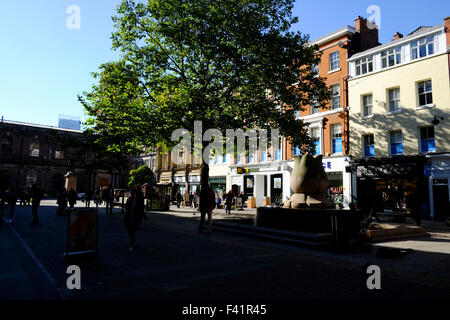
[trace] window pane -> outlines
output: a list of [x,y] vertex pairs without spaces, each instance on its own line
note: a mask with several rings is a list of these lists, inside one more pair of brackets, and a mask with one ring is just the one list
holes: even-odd
[[425,95],[420,95],[419,98],[419,105],[421,106],[426,105]]
[[265,151],[263,152],[261,152],[261,161],[267,161],[267,152]]
[[434,152],[436,151],[435,144],[435,139],[428,139],[428,152]]
[[419,48],[420,52],[420,57],[425,57],[427,55],[426,52],[426,47],[425,45],[421,45]]
[[338,153],[342,152],[342,138],[336,138],[332,140],[333,144],[333,153]]
[[429,55],[434,54],[434,45],[435,44],[431,43],[429,44],[428,45],[428,53]]
[[412,51],[412,57],[413,61],[415,58],[416,60],[418,56],[417,53],[417,48],[413,48]]
[[395,62],[394,60],[394,56],[392,55],[390,55],[389,58],[389,66],[394,66]]
[[367,72],[367,66],[368,65],[364,64],[362,66],[362,74],[366,74]]

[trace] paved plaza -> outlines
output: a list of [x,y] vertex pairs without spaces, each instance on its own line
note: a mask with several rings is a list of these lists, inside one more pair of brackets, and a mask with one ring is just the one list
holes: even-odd
[[[192,208],[172,208],[167,212],[148,212],[149,221],[138,228],[136,251],[128,252],[128,238],[119,208],[114,208],[114,215],[106,215],[104,207],[99,207],[99,257],[77,260],[82,272],[82,291],[73,292],[66,288],[68,262],[62,257],[66,247],[67,217],[56,215],[55,200],[44,200],[39,210],[41,225],[37,227],[31,226],[31,207],[16,207],[16,217],[12,225],[4,224],[0,234],[0,299],[84,300],[99,299],[145,299],[161,301],[187,301],[206,300],[210,301],[247,300],[262,301],[378,299],[450,299],[450,280],[447,273],[450,268],[450,233],[442,229],[432,233],[432,237],[376,244],[369,252],[352,249],[341,252],[334,252],[327,250],[315,250],[265,241],[228,233],[213,232],[211,236],[197,231],[199,215]],[[375,256],[376,246],[414,248],[415,252],[398,259],[385,259]],[[374,264],[380,266],[382,274],[382,290],[368,290],[366,268]],[[242,211],[233,211],[231,218],[254,216],[254,210],[246,209]],[[231,217],[218,209],[213,219],[226,219]]]

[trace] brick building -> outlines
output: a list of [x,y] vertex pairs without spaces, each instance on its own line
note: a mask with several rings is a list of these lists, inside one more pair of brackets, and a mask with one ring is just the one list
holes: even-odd
[[127,181],[128,169],[123,172],[93,169],[90,165],[95,160],[90,156],[81,163],[77,162],[71,163],[67,155],[75,150],[64,149],[61,138],[82,138],[82,131],[66,129],[42,125],[25,123],[13,121],[2,121],[0,132],[0,167],[2,182],[15,190],[19,190],[34,183],[39,183],[44,193],[53,197],[59,189],[64,186],[66,173],[71,169],[77,177],[77,192],[83,192],[89,189],[110,184],[117,188]]
[[[317,67],[319,76],[324,78],[332,93],[332,97],[328,107],[324,109],[313,105],[298,113],[297,116],[308,124],[310,135],[317,139],[315,154],[324,155],[323,164],[329,180],[329,190],[336,203],[342,203],[346,208],[351,201],[351,176],[346,169],[349,164],[350,147],[349,142],[348,85],[349,74],[348,65],[348,60],[352,55],[379,45],[378,38],[378,30],[376,26],[366,19],[359,16],[355,21],[354,27],[346,26],[322,37],[313,41],[310,45],[317,45],[322,55],[320,63]],[[287,147],[286,159],[292,159],[294,155],[301,154],[298,148]]]

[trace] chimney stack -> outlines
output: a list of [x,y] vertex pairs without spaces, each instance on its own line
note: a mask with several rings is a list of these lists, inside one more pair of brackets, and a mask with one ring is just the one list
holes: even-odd
[[450,16],[449,16],[445,18],[444,19],[445,30],[447,42],[447,46],[450,46]]
[[359,43],[357,51],[361,52],[379,45],[378,38],[378,26],[374,23],[360,16],[355,19],[355,28],[359,39]]
[[393,41],[400,39],[404,37],[403,34],[402,34],[398,32],[394,35],[394,36],[392,40]]

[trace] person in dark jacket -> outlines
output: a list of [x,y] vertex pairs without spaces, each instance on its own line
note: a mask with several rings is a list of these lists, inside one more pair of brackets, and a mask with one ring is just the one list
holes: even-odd
[[67,196],[70,208],[73,208],[76,203],[77,196],[75,191],[71,186],[67,194]]
[[14,210],[16,205],[17,199],[17,197],[15,193],[12,189],[10,189],[6,191],[6,199],[8,203],[9,211],[9,216],[8,223],[12,223],[14,215]]
[[31,202],[33,219],[30,225],[37,226],[39,225],[38,213],[38,209],[43,196],[41,189],[39,185],[40,184],[34,184],[32,187],[31,192],[31,196],[32,200]]
[[61,189],[57,196],[57,202],[58,206],[57,213],[59,215],[64,215],[64,211],[66,210],[67,206],[67,193],[65,188],[61,188]]
[[206,213],[208,216],[208,234],[212,233],[211,232],[212,222],[212,212],[215,207],[215,194],[213,190],[213,189],[208,186],[204,187],[202,186],[200,193],[200,200],[199,207],[201,215],[200,223],[198,228],[199,232],[203,232],[203,225],[205,218]]
[[128,199],[125,205],[126,213],[125,212],[124,222],[126,226],[130,241],[129,251],[133,251],[135,246],[135,234],[138,227],[140,225],[145,214],[144,211],[144,198],[137,195],[137,192],[134,188],[131,192],[131,196]]
[[182,195],[179,189],[176,194],[176,198],[177,208],[180,208],[180,204],[181,204],[183,197],[182,199]]
[[233,199],[233,195],[231,189],[226,195],[224,200],[225,204],[226,213],[231,214],[231,210]]
[[90,207],[90,203],[93,197],[93,193],[92,190],[88,189],[85,194],[85,206],[89,208]]

